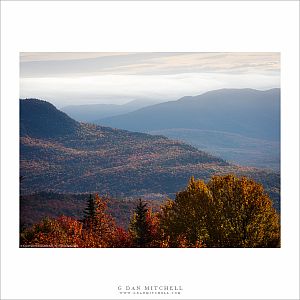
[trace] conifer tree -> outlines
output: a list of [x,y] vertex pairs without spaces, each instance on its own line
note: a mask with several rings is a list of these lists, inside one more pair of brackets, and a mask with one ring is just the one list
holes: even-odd
[[86,209],[84,211],[84,217],[83,222],[92,226],[95,222],[96,214],[96,206],[94,197],[90,194],[88,201],[88,203]]
[[101,198],[98,194],[93,195],[95,196],[90,195],[87,207],[84,212],[84,225],[83,236],[85,247],[109,247],[113,246],[117,228],[115,223],[111,215],[107,211],[107,205],[108,199]]
[[151,235],[150,230],[151,232],[151,226],[148,221],[147,219],[147,215],[148,209],[146,208],[147,204],[148,203],[143,203],[141,199],[139,199],[139,202],[135,210],[135,212],[130,222],[129,230],[133,237],[134,242],[137,248],[138,247],[148,247],[151,241]]

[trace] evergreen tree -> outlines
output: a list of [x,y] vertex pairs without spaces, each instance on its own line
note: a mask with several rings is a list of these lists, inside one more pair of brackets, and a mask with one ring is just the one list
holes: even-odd
[[117,227],[111,215],[107,211],[107,205],[108,199],[101,198],[98,194],[93,195],[95,196],[90,195],[87,207],[84,211],[84,217],[83,221],[84,225],[83,229],[83,236],[85,247],[109,247],[113,246],[117,229]]
[[96,205],[94,197],[90,194],[88,201],[87,207],[85,208],[84,213],[84,217],[83,222],[87,224],[85,225],[89,225],[91,226],[95,223],[96,215]]
[[150,225],[147,219],[147,215],[148,209],[146,208],[147,204],[148,203],[143,203],[141,199],[139,199],[139,202],[135,210],[135,212],[130,222],[129,230],[133,237],[134,242],[137,248],[138,247],[148,247],[151,241],[151,223]]

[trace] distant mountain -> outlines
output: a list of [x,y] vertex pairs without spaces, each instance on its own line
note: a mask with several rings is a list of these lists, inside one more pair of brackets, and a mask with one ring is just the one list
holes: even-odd
[[86,122],[91,122],[95,120],[95,119],[109,117],[114,116],[119,114],[123,114],[129,112],[129,111],[124,109],[121,105],[111,104],[90,104],[86,105],[71,105],[61,108],[61,110],[77,121]]
[[177,139],[218,156],[228,161],[239,164],[258,167],[270,168],[278,171],[280,167],[280,89],[273,89],[265,91],[261,91],[250,89],[221,89],[193,97],[184,97],[176,101],[167,102],[143,108],[133,112],[99,120],[95,123],[118,128],[163,135],[172,139]]
[[207,180],[214,174],[226,174],[231,173],[248,176],[263,184],[277,205],[279,201],[280,177],[278,173],[271,171],[233,165],[217,157],[178,141],[174,141],[162,136],[157,136],[76,122],[45,101],[32,99],[20,101],[21,112],[20,161],[20,174],[24,179],[21,184],[21,194],[29,194],[42,191],[64,193],[89,193],[98,192],[102,194],[107,193],[113,197],[143,197],[147,199],[160,199],[166,196],[173,197],[176,192],[184,188],[191,175]]
[[136,99],[126,103],[121,106],[125,107],[131,110],[135,110],[149,106],[158,104],[159,103],[163,102],[163,100],[151,99],[144,98],[142,99]]
[[77,121],[88,122],[92,122],[99,119],[118,115],[127,113],[147,106],[156,104],[161,101],[150,99],[137,99],[132,101],[131,101],[122,105],[110,104],[99,104],[77,105],[71,105],[61,108],[61,110]]
[[280,136],[280,89],[273,89],[265,91],[260,91],[252,89],[222,89],[208,92],[198,96],[190,97],[184,97],[176,101],[170,101],[143,108],[126,114],[98,120],[96,124],[129,130],[147,132],[156,130],[182,128],[221,131],[238,134],[252,138],[271,140],[279,140]]

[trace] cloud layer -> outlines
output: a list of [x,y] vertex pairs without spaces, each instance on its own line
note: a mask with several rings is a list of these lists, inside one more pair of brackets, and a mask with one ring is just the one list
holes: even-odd
[[164,100],[176,99],[182,96],[199,94],[208,90],[223,88],[249,88],[266,89],[280,86],[280,53],[20,53],[20,93],[22,98],[31,97],[46,99],[60,107],[72,103],[121,103],[138,98],[152,98]]

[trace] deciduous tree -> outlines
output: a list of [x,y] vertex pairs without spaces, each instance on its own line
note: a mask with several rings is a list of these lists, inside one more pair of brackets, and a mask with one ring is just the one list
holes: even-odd
[[272,205],[270,198],[264,191],[262,186],[250,179],[244,177],[238,178],[232,175],[225,176],[214,176],[207,185],[202,180],[196,180],[192,177],[186,189],[177,194],[175,201],[170,200],[164,205],[160,214],[160,223],[163,239],[168,242],[170,247],[176,247],[184,245],[190,247],[200,246],[215,247],[278,247],[280,242],[280,230],[279,217]]

